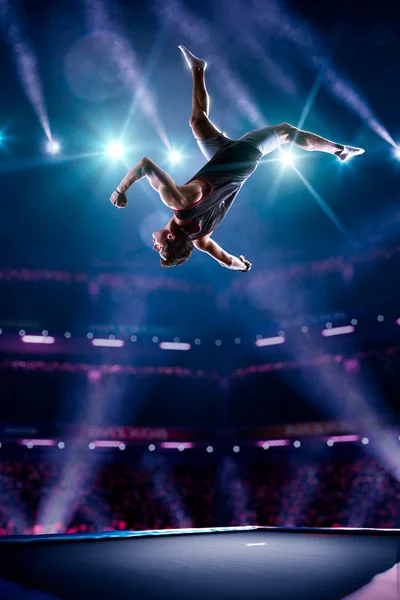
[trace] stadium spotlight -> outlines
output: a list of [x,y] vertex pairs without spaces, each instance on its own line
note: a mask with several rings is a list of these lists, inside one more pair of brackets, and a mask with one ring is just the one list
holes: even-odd
[[117,159],[122,158],[122,157],[124,153],[124,148],[120,141],[115,141],[111,143],[110,143],[107,151],[110,158]]
[[290,166],[294,164],[293,156],[291,151],[283,151],[282,149],[280,159],[282,163],[286,166]]
[[400,160],[400,146],[398,146],[395,151],[395,153],[394,153],[396,158],[399,160]]
[[54,155],[59,153],[61,149],[61,147],[60,143],[56,140],[50,140],[47,144],[46,149],[49,154],[53,154]]
[[169,153],[169,160],[172,164],[176,164],[182,161],[182,156],[180,152],[175,150],[171,150]]

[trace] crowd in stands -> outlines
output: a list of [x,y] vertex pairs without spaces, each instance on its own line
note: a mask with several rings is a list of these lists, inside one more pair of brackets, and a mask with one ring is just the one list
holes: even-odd
[[112,462],[92,462],[88,468],[81,462],[59,462],[46,455],[0,460],[0,535],[23,534],[93,532],[115,530],[140,530],[197,527],[249,525],[275,526],[399,528],[400,524],[400,482],[372,457],[364,455],[355,457],[337,456],[313,461],[286,456],[260,461],[245,456],[210,460],[209,464],[190,462],[175,464],[164,455],[154,453],[151,459],[125,459]]

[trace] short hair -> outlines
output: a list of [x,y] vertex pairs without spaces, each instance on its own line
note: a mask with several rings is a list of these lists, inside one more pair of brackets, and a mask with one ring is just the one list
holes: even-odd
[[167,239],[166,259],[160,258],[160,263],[162,267],[166,268],[180,265],[187,261],[191,256],[193,251],[194,245],[188,234],[181,229],[179,229],[175,232],[175,239]]

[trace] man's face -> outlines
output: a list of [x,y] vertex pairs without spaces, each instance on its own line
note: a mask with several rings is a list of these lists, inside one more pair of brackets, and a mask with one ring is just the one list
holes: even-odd
[[162,231],[157,231],[152,234],[153,244],[153,250],[159,253],[160,257],[164,260],[166,260],[167,244],[167,240],[171,240],[175,239],[174,234],[168,230],[160,230]]

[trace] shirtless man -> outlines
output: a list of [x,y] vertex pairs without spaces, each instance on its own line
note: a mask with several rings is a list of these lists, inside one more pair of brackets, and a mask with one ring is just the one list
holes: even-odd
[[195,248],[210,255],[224,267],[243,272],[249,271],[252,265],[244,256],[237,257],[228,253],[210,237],[229,210],[241,187],[257,167],[261,158],[284,144],[290,143],[307,151],[319,151],[336,155],[344,163],[365,150],[332,142],[315,134],[303,131],[287,123],[282,123],[273,127],[265,127],[248,133],[233,141],[215,127],[209,119],[209,99],[205,84],[206,61],[196,57],[181,44],[180,48],[191,70],[193,81],[192,112],[189,123],[201,151],[208,161],[206,165],[184,185],[177,185],[171,177],[149,158],[144,157],[129,171],[111,196],[110,201],[119,209],[127,206],[126,192],[131,185],[144,177],[159,194],[162,202],[174,211],[173,216],[163,228],[153,233],[153,249],[159,254],[161,267],[169,267],[181,265],[189,258]]

